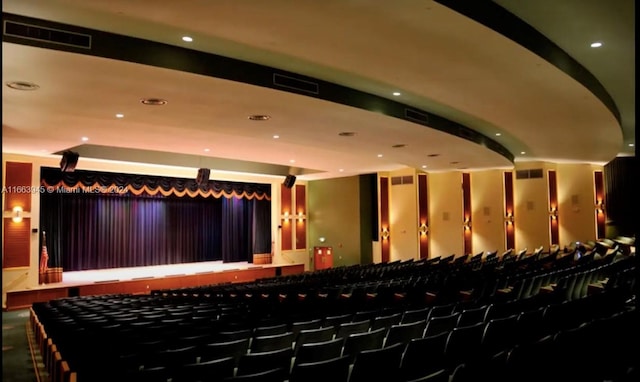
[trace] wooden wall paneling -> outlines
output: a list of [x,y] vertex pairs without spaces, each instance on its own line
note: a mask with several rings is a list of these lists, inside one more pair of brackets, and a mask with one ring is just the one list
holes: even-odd
[[427,174],[418,174],[418,195],[419,219],[418,224],[419,246],[419,255],[420,259],[425,259],[429,257],[429,241],[428,243],[429,233],[428,229],[429,225],[428,193]]
[[557,181],[557,176],[555,170],[549,170],[548,173],[549,200],[550,226],[550,237],[551,245],[559,244],[559,217],[558,204]]
[[281,250],[285,251],[293,249],[292,241],[293,229],[292,225],[293,211],[292,189],[281,185]]
[[463,200],[463,219],[464,241],[464,255],[473,254],[472,243],[472,224],[471,187],[471,181],[469,173],[463,173],[462,176]]
[[381,261],[384,263],[390,261],[390,250],[391,230],[389,218],[389,177],[380,177],[379,184],[380,182],[380,212],[381,230],[380,234],[381,242]]
[[504,172],[504,184],[505,228],[505,249],[515,249],[515,216],[514,189],[513,172],[509,171]]
[[595,216],[596,224],[596,239],[606,238],[606,211],[604,203],[605,201],[605,193],[604,176],[602,171],[595,171],[594,174]]
[[306,186],[298,184],[295,187],[295,217],[296,221],[295,226],[295,249],[305,249],[306,247],[307,216],[306,205]]

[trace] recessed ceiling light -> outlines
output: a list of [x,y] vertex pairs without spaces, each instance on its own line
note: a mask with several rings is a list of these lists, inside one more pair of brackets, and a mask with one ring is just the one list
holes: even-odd
[[420,167],[424,168],[427,168],[427,165],[423,165]]
[[636,145],[633,143],[629,143],[628,147],[629,145],[629,147],[633,147]]
[[17,90],[35,90],[39,89],[39,85],[30,82],[22,81],[10,81],[12,82],[7,82],[6,85],[11,88]]
[[383,157],[383,154],[377,154],[378,159],[379,158]]
[[210,152],[210,149],[209,148],[205,148],[204,151],[205,152]]
[[123,118],[124,116],[124,114],[119,113],[114,116],[117,118]]
[[594,42],[589,45],[593,48],[597,48],[602,46],[603,44],[600,42]]
[[296,162],[295,159],[290,159],[289,162],[291,163],[295,163]]
[[85,142],[89,140],[89,138],[87,137],[82,137],[81,140]]
[[265,121],[270,119],[270,116],[266,115],[262,115],[256,114],[255,115],[251,115],[247,118],[253,121]]
[[525,151],[520,151],[522,152],[519,154],[523,155],[527,153]]
[[281,137],[278,135],[273,135],[274,140],[275,139],[279,139]]
[[153,105],[158,106],[165,105],[169,102],[165,100],[157,98],[143,98],[145,99],[141,99],[141,103],[147,105]]
[[355,135],[355,132],[341,132],[337,134],[340,136],[347,137],[351,137]]
[[182,39],[183,41],[188,42],[192,42],[193,40],[193,38],[189,36],[183,36]]
[[344,169],[340,169],[337,171],[341,172],[344,172]]
[[392,94],[395,96],[399,96],[402,94],[399,92],[393,92]]
[[499,133],[495,133],[495,136],[500,136],[503,134]]

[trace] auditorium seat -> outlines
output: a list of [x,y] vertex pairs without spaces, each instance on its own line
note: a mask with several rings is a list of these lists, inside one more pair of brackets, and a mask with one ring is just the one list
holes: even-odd
[[245,354],[240,358],[236,372],[236,375],[242,375],[253,374],[268,371],[274,369],[281,369],[281,378],[285,379],[288,377],[291,366],[293,355],[293,350],[290,348],[282,348],[284,349],[255,353],[249,353]]
[[294,365],[291,371],[289,382],[348,382],[349,371],[350,365],[348,357],[344,356],[328,360],[309,363],[302,363]]
[[294,357],[294,365],[300,363],[306,363],[322,361],[340,357],[342,354],[343,343],[344,341],[341,337],[327,341],[302,344],[298,349]]
[[459,311],[448,315],[438,316],[431,317],[427,322],[424,334],[424,336],[430,336],[449,331],[456,327],[460,315]]
[[405,345],[411,340],[415,338],[422,338],[427,324],[426,320],[420,320],[422,321],[411,322],[413,323],[404,324],[392,325],[389,330],[385,339],[384,346],[386,347],[394,345],[398,343]]
[[352,334],[346,337],[344,341],[343,351],[342,355],[349,357],[349,363],[353,363],[353,361],[359,352],[366,350],[369,350],[382,348],[385,340],[386,331],[383,327],[379,329],[362,333]]
[[287,348],[292,349],[294,340],[292,331],[280,334],[270,335],[255,337],[251,340],[249,351],[252,353],[257,353]]
[[236,375],[230,378],[224,379],[224,382],[284,382],[287,377],[282,376],[285,374],[281,368],[275,368],[264,371],[248,374]]
[[344,322],[339,324],[336,330],[335,337],[333,338],[341,338],[343,339],[350,335],[350,334],[361,333],[369,331],[370,325],[370,320],[363,320],[356,322]]
[[482,351],[487,355],[492,355],[501,351],[504,351],[509,349],[517,343],[520,335],[517,330],[518,326],[518,316],[514,314],[510,316],[489,320],[484,326],[482,338]]
[[354,359],[349,378],[349,382],[368,382],[373,381],[400,382],[400,375],[399,371],[402,357],[405,346],[399,342],[390,346],[378,349],[367,350],[359,352]]
[[444,366],[446,344],[449,332],[443,332],[432,336],[428,336],[421,338],[415,338],[409,341],[406,347],[402,360],[400,373],[403,380],[408,380],[418,378],[435,372]]
[[387,314],[389,315],[378,316],[373,319],[371,326],[371,331],[383,328],[387,331],[393,325],[399,324],[402,318],[402,313]]
[[200,362],[204,362],[227,357],[233,357],[236,367],[240,358],[240,357],[248,352],[250,340],[249,338],[223,342],[214,342],[206,344],[199,349]]
[[405,382],[450,382],[450,376],[447,370],[444,368],[434,372],[415,379],[407,380]]
[[474,324],[466,326],[460,326],[456,327],[450,331],[445,348],[445,363],[451,370],[459,364],[466,363],[475,363],[484,361],[481,356],[481,347],[485,323],[479,322]]
[[232,357],[227,357],[204,362],[185,364],[180,367],[173,375],[172,382],[195,382],[212,381],[216,380],[220,381],[233,376],[235,369],[235,359]]
[[294,349],[296,353],[300,346],[307,343],[311,343],[322,342],[330,340],[334,338],[335,330],[334,325],[329,327],[315,329],[301,330],[298,335],[295,342]]
[[467,308],[461,311],[457,321],[456,326],[465,326],[479,322],[484,322],[487,312],[489,308],[489,305],[485,304],[480,306]]

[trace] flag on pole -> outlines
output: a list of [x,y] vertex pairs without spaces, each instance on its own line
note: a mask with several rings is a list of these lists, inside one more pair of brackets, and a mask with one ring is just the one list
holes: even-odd
[[48,268],[48,260],[49,258],[47,250],[46,241],[46,235],[44,231],[43,230],[42,237],[42,247],[40,261],[39,270],[40,274],[45,274]]

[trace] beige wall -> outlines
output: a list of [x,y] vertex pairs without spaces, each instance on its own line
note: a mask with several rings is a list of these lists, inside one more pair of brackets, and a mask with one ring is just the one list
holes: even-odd
[[[417,179],[415,170],[411,169],[389,173],[390,184],[389,188],[390,208],[389,214],[390,224],[390,261],[401,260],[419,259],[418,215],[417,186]],[[403,184],[391,185],[391,178],[400,176],[413,176],[413,184]]]
[[576,241],[596,240],[595,192],[594,181],[594,171],[598,170],[602,171],[602,167],[588,164],[556,164],[559,206],[558,211],[559,223],[559,245],[564,246]]
[[463,228],[463,207],[462,184],[462,176],[460,172],[437,173],[429,173],[428,180],[429,222],[429,236],[430,246],[429,251],[430,257],[447,256],[452,254],[459,255],[464,255]]
[[[514,171],[514,195],[515,211],[514,215],[515,227],[515,241],[516,251],[527,248],[530,253],[536,248],[542,246],[548,249],[550,242],[550,238],[548,198],[548,172],[549,166],[542,162],[527,162],[525,163],[516,163],[516,167]],[[516,179],[515,171],[522,169],[536,169],[543,168],[543,177],[531,179]]]
[[503,170],[492,170],[488,171],[479,171],[470,173],[471,193],[472,219],[472,243],[473,253],[497,251],[500,253],[504,251],[506,246],[505,223],[503,174]]
[[[308,221],[309,225],[308,236],[308,258],[312,257],[313,246],[329,246],[333,248],[333,261],[335,266],[360,264],[360,246],[359,177],[346,177],[335,179],[312,181],[308,183]],[[322,244],[319,240],[320,237],[324,237],[326,241]]]

